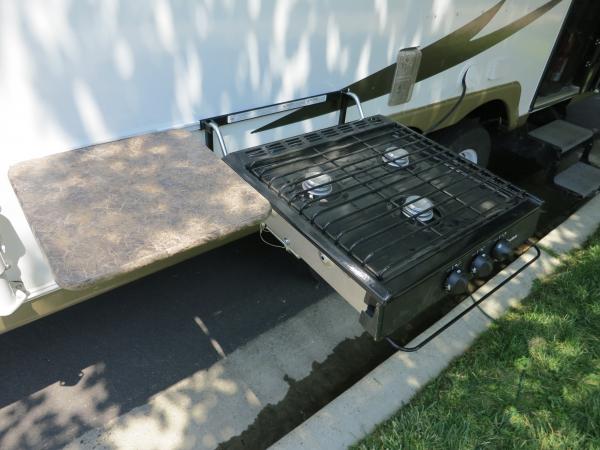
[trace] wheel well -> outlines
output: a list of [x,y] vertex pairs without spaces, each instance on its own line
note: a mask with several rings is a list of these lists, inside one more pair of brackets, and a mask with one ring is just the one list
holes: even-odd
[[476,118],[485,126],[498,128],[504,126],[508,126],[509,121],[508,110],[508,106],[504,101],[496,99],[488,102],[478,107],[469,113],[463,120],[470,118]]

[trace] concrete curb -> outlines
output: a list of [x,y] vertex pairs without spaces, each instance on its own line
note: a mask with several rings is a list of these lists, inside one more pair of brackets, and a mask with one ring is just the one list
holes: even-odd
[[[280,450],[297,449],[326,450],[345,449],[369,433],[380,423],[392,416],[396,411],[410,400],[415,393],[436,376],[454,359],[466,351],[477,337],[492,323],[484,314],[475,309],[426,347],[415,353],[397,353],[393,355],[353,386],[277,442],[270,448]],[[554,271],[566,253],[581,246],[594,231],[600,222],[600,196],[590,201],[539,242],[543,254],[535,263],[483,303],[482,308],[490,317],[497,318],[503,315],[509,307],[518,305],[520,301],[528,295],[535,279],[545,277]],[[475,299],[490,290],[513,272],[535,254],[532,248],[475,293]],[[469,305],[467,300],[457,307],[446,317],[415,339],[413,343],[419,341]]]

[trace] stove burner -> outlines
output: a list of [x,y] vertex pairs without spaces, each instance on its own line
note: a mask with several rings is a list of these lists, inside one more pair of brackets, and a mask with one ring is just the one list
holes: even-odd
[[408,158],[409,153],[404,149],[393,146],[389,146],[385,151],[384,155],[382,156],[382,160],[389,165],[393,167],[400,168],[407,167],[410,163],[409,156]]
[[408,217],[412,217],[416,218],[419,222],[427,222],[434,218],[433,204],[428,198],[422,197],[422,198],[416,195],[413,195],[406,198],[405,202],[405,206],[403,208],[403,213]]
[[313,170],[306,173],[305,177],[312,177],[302,182],[302,186],[303,190],[307,190],[310,195],[319,197],[328,195],[332,192],[333,188],[332,184],[324,184],[332,182],[332,177],[327,174],[323,174],[318,170]]

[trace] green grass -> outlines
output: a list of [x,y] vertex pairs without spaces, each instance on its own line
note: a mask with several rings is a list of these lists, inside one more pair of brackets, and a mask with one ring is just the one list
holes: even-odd
[[378,427],[372,434],[352,448],[359,449],[510,449],[514,448],[537,449],[600,449],[600,229],[592,237],[585,248],[570,255],[567,261],[546,281],[536,283],[531,293],[520,308],[511,310],[480,337],[469,351],[456,360],[437,378],[428,385],[392,418]]

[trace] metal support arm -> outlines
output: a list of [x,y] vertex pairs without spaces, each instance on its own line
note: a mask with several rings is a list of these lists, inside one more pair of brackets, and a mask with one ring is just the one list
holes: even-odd
[[340,91],[342,97],[340,102],[339,125],[345,123],[347,108],[348,104],[347,103],[347,97],[351,98],[354,102],[358,110],[358,113],[361,119],[365,118],[360,99],[357,94],[354,93],[349,90]]
[[209,148],[213,148],[212,141],[212,133],[216,134],[219,144],[221,148],[223,157],[227,155],[228,151],[224,141],[224,139],[217,124],[213,121],[208,121],[205,125],[206,127],[205,132],[210,134],[210,143]]
[[213,134],[216,135],[217,139],[222,150],[223,157],[228,154],[228,150],[221,132],[219,126],[231,124],[264,116],[283,112],[305,107],[310,107],[322,103],[328,102],[335,107],[339,106],[339,124],[345,123],[347,109],[348,107],[348,99],[352,100],[357,108],[360,119],[365,118],[360,99],[356,94],[347,89],[341,91],[337,91],[282,103],[262,107],[200,120],[200,129],[204,131],[206,144],[211,150],[214,150]]

